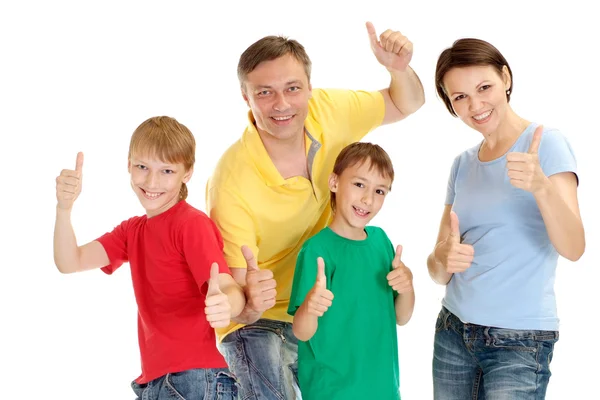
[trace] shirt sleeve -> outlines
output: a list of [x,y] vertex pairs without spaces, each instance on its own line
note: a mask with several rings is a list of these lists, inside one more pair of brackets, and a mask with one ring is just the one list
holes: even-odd
[[128,254],[128,230],[133,220],[128,220],[121,223],[110,232],[106,233],[100,237],[96,239],[103,247],[107,254],[110,264],[101,268],[104,273],[110,275],[115,271],[123,264],[129,261]]
[[179,236],[179,240],[181,244],[181,250],[185,259],[196,282],[202,293],[206,292],[202,289],[210,276],[210,271],[212,264],[216,262],[219,266],[219,272],[231,274],[223,256],[223,240],[218,230],[213,222],[206,216],[197,216],[186,221],[182,226]]
[[[383,250],[386,254],[387,259],[389,260],[388,267],[388,272],[390,272],[394,269],[392,264],[395,256],[396,249],[394,245],[389,238],[386,233],[382,228],[377,228],[380,232],[382,239]],[[392,289],[393,296],[394,300],[398,295],[398,292]]]
[[455,186],[457,175],[460,158],[460,156],[457,156],[454,161],[449,175],[447,186],[446,196],[444,205],[453,205],[455,196]]
[[339,138],[344,145],[359,141],[367,134],[382,124],[385,114],[385,102],[382,94],[378,91],[358,91],[338,89],[329,89],[325,90],[321,89],[318,93],[317,108],[315,117],[318,119],[329,119],[335,121],[339,124],[339,131],[333,133],[341,136]]
[[564,135],[559,131],[554,129],[544,129],[538,151],[538,155],[540,160],[540,164],[544,173],[548,177],[555,174],[565,172],[573,172],[578,180],[576,159],[570,144]]
[[329,289],[331,280],[328,268],[328,261],[323,254],[321,254],[312,246],[307,242],[300,251],[297,258],[288,310],[288,314],[294,316],[297,310],[302,304],[309,291],[312,289],[315,284],[318,270],[317,261],[317,257],[323,257],[325,262],[325,273],[327,277],[327,286]]
[[252,213],[247,205],[240,197],[235,195],[228,191],[217,187],[214,187],[207,190],[207,209],[210,217],[216,225],[222,236],[224,246],[223,250],[225,260],[228,266],[232,268],[246,268],[246,262],[241,251],[242,245],[247,245],[252,251],[255,257],[258,259],[258,250],[256,228]]

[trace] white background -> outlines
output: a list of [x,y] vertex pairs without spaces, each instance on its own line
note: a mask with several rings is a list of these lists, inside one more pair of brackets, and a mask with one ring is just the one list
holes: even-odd
[[434,325],[444,289],[431,282],[424,263],[435,241],[450,167],[455,155],[480,141],[480,135],[449,115],[435,93],[433,77],[437,55],[459,37],[476,37],[490,41],[506,56],[514,72],[513,108],[524,118],[563,130],[576,152],[581,183],[578,194],[587,237],[587,251],[576,264],[560,259],[556,286],[562,334],[556,348],[547,399],[590,399],[597,383],[596,364],[600,355],[597,339],[598,301],[595,297],[599,281],[597,165],[598,68],[597,47],[600,31],[592,2],[568,1],[559,6],[537,1],[345,1],[305,0],[293,2],[254,0],[239,2],[124,1],[37,1],[2,2],[0,9],[0,152],[4,170],[1,188],[2,225],[0,292],[0,374],[3,384],[0,398],[133,399],[128,383],[139,374],[135,302],[127,266],[110,278],[99,271],[61,276],[53,265],[52,246],[55,199],[55,178],[62,168],[74,168],[77,150],[85,153],[83,191],[74,209],[73,222],[80,244],[94,239],[127,218],[143,212],[128,184],[126,161],[129,137],[138,124],[152,115],[171,115],[190,128],[198,141],[196,171],[190,185],[190,203],[204,211],[204,186],[220,154],[243,133],[247,108],[240,95],[236,72],[238,58],[245,48],[265,34],[284,34],[303,43],[313,62],[312,86],[378,90],[388,85],[388,75],[371,53],[364,23],[371,19],[379,33],[388,28],[402,31],[415,43],[412,65],[424,84],[427,102],[422,109],[405,121],[376,130],[365,139],[381,144],[392,156],[397,176],[393,191],[373,223],[383,227],[395,243],[404,244],[404,261],[414,272],[417,301],[413,320],[399,331],[402,393],[404,399],[431,399],[431,365]]

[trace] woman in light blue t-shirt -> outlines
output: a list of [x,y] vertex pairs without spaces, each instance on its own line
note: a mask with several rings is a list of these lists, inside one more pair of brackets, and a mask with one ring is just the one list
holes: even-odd
[[512,71],[502,54],[491,44],[478,39],[461,39],[440,54],[436,70],[436,90],[451,114],[482,134],[484,140],[457,156],[451,168],[444,208],[436,246],[428,258],[429,273],[435,282],[446,286],[446,292],[436,324],[433,363],[434,399],[544,399],[549,378],[553,348],[559,336],[554,284],[558,255],[574,261],[580,258],[586,246],[577,197],[578,179],[574,154],[566,138],[558,131],[526,120],[515,113],[509,103],[512,92]]

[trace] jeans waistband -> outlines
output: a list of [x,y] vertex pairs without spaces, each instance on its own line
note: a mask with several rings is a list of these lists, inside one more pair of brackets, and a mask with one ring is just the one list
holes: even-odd
[[443,326],[453,327],[456,331],[469,336],[474,339],[479,338],[498,337],[520,339],[547,340],[559,340],[559,331],[533,330],[529,330],[506,328],[491,326],[485,326],[461,321],[458,317],[446,308],[442,306],[442,310],[440,314]]

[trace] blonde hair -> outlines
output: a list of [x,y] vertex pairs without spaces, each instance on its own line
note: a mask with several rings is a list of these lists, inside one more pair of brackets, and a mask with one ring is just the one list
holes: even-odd
[[[130,143],[128,156],[129,160],[135,155],[142,155],[155,158],[167,163],[179,163],[183,164],[186,171],[190,170],[194,166],[195,160],[195,151],[196,145],[194,137],[188,128],[173,118],[165,116],[151,117],[139,125],[132,135]],[[187,185],[184,182],[180,190],[180,200],[186,200],[188,193]]]

